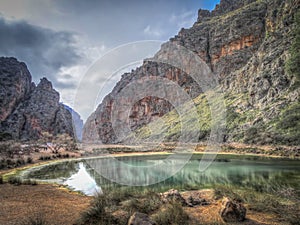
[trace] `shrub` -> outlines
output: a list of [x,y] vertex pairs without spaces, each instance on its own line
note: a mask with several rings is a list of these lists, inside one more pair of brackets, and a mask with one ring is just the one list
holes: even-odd
[[32,157],[28,157],[27,160],[28,165],[29,164],[33,163],[33,158]]
[[5,169],[7,166],[6,162],[3,158],[0,162],[0,169]]
[[164,225],[171,225],[169,224],[176,225],[188,225],[189,223],[189,217],[180,204],[176,202],[174,202],[172,203],[167,205],[165,209],[166,210],[161,211],[153,216],[153,220],[157,222],[157,224]]
[[0,176],[0,184],[3,184],[3,178],[4,177]]
[[39,160],[50,160],[51,158],[51,156],[41,156],[40,155]]
[[243,200],[241,196],[234,192],[233,193],[233,188],[228,186],[229,187],[225,186],[220,186],[222,185],[214,187],[214,195],[215,199],[220,199],[224,197],[228,197],[235,200],[240,201],[242,202]]
[[12,138],[11,134],[4,132],[0,132],[0,141],[2,142],[3,141],[7,141],[12,139]]
[[90,208],[83,213],[80,219],[77,224],[88,224],[107,225],[114,225],[118,224],[118,221],[109,213],[105,211],[105,207],[109,204],[107,197],[103,195],[99,195],[95,197],[93,202],[92,203]]
[[22,184],[25,185],[33,185],[31,186],[36,185],[37,185],[37,182],[34,180],[29,179],[27,180],[22,181]]
[[19,159],[21,158],[17,159],[16,164],[16,166],[20,166],[25,164],[25,163],[24,159]]
[[11,176],[8,178],[8,183],[15,185],[21,185],[22,183],[22,181],[19,177]]
[[131,199],[127,201],[124,207],[129,213],[130,215],[134,213],[135,212],[139,212],[143,213],[148,214],[156,210],[160,207],[162,203],[159,195],[153,192],[150,192],[142,196],[130,198]]
[[107,197],[110,201],[112,203],[116,205],[120,203],[122,201],[130,199],[132,197],[134,197],[134,193],[126,189],[120,189],[112,191],[107,195]]

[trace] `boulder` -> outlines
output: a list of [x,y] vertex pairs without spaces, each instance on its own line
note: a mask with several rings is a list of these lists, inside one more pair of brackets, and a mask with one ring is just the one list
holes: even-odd
[[187,202],[188,205],[192,207],[195,206],[200,205],[204,206],[202,205],[209,205],[209,202],[205,200],[207,199],[197,197],[193,197],[192,195],[188,197],[186,202]]
[[181,195],[178,190],[172,189],[170,189],[170,190],[161,194],[162,200],[165,204],[166,203],[174,201],[181,203],[184,207],[185,205],[186,207],[187,203],[183,197]]
[[246,209],[243,204],[232,200],[226,197],[222,200],[222,207],[221,205],[220,215],[224,222],[241,222],[245,220],[246,214]]

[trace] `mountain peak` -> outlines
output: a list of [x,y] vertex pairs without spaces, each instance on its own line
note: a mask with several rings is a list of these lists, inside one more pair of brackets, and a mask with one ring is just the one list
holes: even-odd
[[208,18],[216,16],[219,16],[238,9],[250,4],[254,2],[256,2],[256,0],[222,0],[219,2],[221,3],[216,5],[215,9],[211,11],[203,9],[199,9],[198,14],[198,18],[197,22],[202,22],[207,20]]
[[37,87],[38,89],[49,90],[49,91],[53,90],[53,87],[51,82],[45,77],[44,77],[40,79],[40,82]]

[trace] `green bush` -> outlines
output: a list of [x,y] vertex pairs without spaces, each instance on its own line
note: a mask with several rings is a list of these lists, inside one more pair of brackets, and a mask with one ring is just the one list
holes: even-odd
[[22,181],[19,177],[11,176],[8,178],[8,183],[15,185],[21,185],[22,183]]
[[185,212],[180,204],[176,202],[174,202],[172,203],[167,205],[165,209],[159,212],[153,216],[153,220],[157,222],[157,224],[162,225],[188,225],[189,223],[189,217],[187,213]]

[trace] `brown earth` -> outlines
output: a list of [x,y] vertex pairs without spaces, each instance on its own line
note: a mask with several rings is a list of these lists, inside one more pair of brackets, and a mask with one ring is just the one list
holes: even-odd
[[[23,223],[30,218],[35,218],[39,216],[45,220],[48,224],[63,225],[74,224],[79,218],[81,213],[89,207],[92,197],[84,196],[61,187],[57,185],[44,184],[34,185],[24,185],[16,186],[9,184],[2,184],[0,187],[0,225],[18,225]],[[211,204],[191,207],[184,207],[184,209],[188,214],[191,220],[190,225],[207,224],[225,224],[219,215],[219,213],[221,206],[221,200],[215,200],[213,190],[209,189],[203,189],[205,190],[193,191],[188,191],[181,193],[186,200],[190,195],[194,196],[197,195],[209,202]],[[241,224],[246,225],[272,225],[281,224],[276,216],[269,213],[255,212],[248,209],[247,210],[246,220]],[[230,225],[235,223],[226,223]]]
[[33,185],[21,185],[17,186],[9,184],[2,184],[0,187],[0,225],[10,225],[21,224],[31,218],[41,217],[46,220],[48,224],[63,225],[74,224],[79,217],[81,212],[88,208],[90,203],[91,197],[83,196],[55,185],[42,184],[31,186]]

